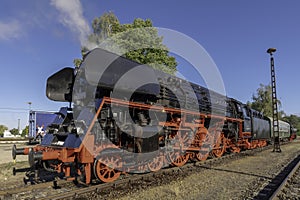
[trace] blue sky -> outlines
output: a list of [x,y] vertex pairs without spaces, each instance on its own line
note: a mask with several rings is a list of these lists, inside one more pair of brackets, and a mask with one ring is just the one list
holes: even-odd
[[[277,94],[282,103],[282,109],[288,114],[300,113],[300,106],[298,102],[300,95],[297,85],[300,72],[298,65],[300,41],[300,29],[299,25],[300,17],[300,1],[295,0],[285,1],[263,0],[243,1],[239,0],[221,1],[214,0],[208,1],[197,0],[183,1],[159,0],[144,1],[134,0],[128,1],[116,0],[106,1],[102,0],[68,1],[50,1],[28,0],[24,1],[12,0],[1,0],[0,5],[0,46],[1,58],[0,89],[1,93],[0,104],[0,124],[4,124],[11,128],[17,127],[17,123],[20,118],[22,129],[28,121],[28,101],[32,102],[32,108],[40,110],[57,110],[61,106],[66,104],[49,101],[45,95],[45,85],[47,77],[65,66],[72,66],[74,58],[80,57],[80,42],[85,35],[75,28],[78,24],[72,24],[72,19],[78,22],[83,22],[78,26],[88,32],[90,28],[85,25],[90,25],[93,18],[101,16],[104,12],[113,11],[122,23],[131,23],[134,18],[152,19],[154,26],[168,28],[184,33],[198,42],[206,49],[218,67],[224,82],[227,95],[243,102],[249,101],[261,83],[266,84],[270,83],[270,58],[266,51],[270,46],[278,49],[275,55],[275,64],[277,79]],[[69,20],[63,12],[62,7],[74,14]],[[181,64],[180,68],[185,68]]]

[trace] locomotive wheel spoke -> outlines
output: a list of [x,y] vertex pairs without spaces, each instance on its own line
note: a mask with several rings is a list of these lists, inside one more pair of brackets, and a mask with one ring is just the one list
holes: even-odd
[[152,161],[148,163],[148,167],[150,171],[154,172],[160,170],[163,166],[164,160],[162,156],[160,156],[153,158],[153,160]]
[[223,133],[221,133],[221,135],[220,133],[218,137],[217,135],[217,139],[213,150],[212,149],[212,154],[213,156],[218,158],[222,156],[225,152],[225,146],[226,148],[225,139]]
[[182,155],[181,155],[179,151],[173,151],[175,152],[170,152],[168,155],[169,160],[171,161],[172,165],[179,167],[183,166],[189,159],[189,155],[188,154]]
[[182,133],[180,139],[182,145],[185,146],[189,146],[190,144],[189,136],[188,132],[184,132],[186,133]]
[[120,158],[116,156],[110,155],[112,157],[110,158],[107,156],[101,157],[97,160],[95,160],[94,167],[94,174],[97,178],[99,180],[103,182],[112,182],[118,179],[121,173],[118,169],[120,169],[121,165],[121,163]]
[[189,146],[191,142],[189,137],[189,133],[187,132],[178,132],[177,134],[170,137],[169,139],[173,140],[174,142],[174,147],[181,147],[183,148]]
[[197,147],[201,147],[203,143],[207,140],[209,139],[207,139],[208,135],[208,130],[205,128],[200,128],[196,133],[194,139],[194,141],[193,145]]

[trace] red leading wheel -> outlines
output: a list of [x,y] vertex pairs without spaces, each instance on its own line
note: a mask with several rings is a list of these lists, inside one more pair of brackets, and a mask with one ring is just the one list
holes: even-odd
[[120,160],[119,156],[111,155],[103,156],[102,155],[99,159],[95,160],[94,165],[94,174],[97,179],[103,182],[112,182],[118,179],[121,173],[118,169],[120,169],[122,166],[121,160]]

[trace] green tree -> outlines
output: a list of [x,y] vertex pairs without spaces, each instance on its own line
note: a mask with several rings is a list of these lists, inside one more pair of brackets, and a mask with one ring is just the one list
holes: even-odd
[[[164,37],[158,36],[158,31],[153,25],[150,19],[143,20],[138,18],[134,20],[132,24],[121,24],[116,16],[111,12],[104,14],[100,17],[93,20],[92,24],[93,32],[88,39],[88,45],[82,47],[81,51],[83,56],[90,50],[97,46],[125,56],[127,58],[142,64],[147,64],[155,68],[174,75],[177,70],[176,70],[177,63],[174,57],[170,56],[168,48],[162,43]],[[74,59],[74,65],[78,67],[82,61],[81,59]]]
[[[266,85],[260,84],[260,86],[257,90],[255,95],[254,93],[252,97],[253,102],[248,102],[248,105],[252,106],[250,107],[261,112],[266,116],[272,117],[273,113],[272,108],[272,89],[271,85]],[[279,117],[281,119],[284,114],[285,113],[281,110],[278,110]],[[278,108],[282,107],[281,106],[281,101],[277,99]]]
[[24,137],[28,135],[29,131],[29,126],[27,125],[22,131],[21,136]]
[[4,125],[0,125],[0,137],[3,137],[5,130],[9,130],[7,129],[9,128]]
[[19,130],[16,128],[14,128],[10,130],[11,134],[14,135],[18,135],[19,134]]

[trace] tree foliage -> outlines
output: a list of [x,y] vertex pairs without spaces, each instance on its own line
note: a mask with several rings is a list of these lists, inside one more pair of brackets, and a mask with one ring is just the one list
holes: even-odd
[[[150,19],[143,20],[138,18],[134,20],[132,24],[121,24],[116,16],[111,12],[104,14],[100,17],[94,19],[92,23],[93,32],[88,39],[88,45],[82,47],[82,53],[83,55],[88,51],[96,47],[100,47],[122,55],[129,59],[133,60],[142,64],[147,64],[156,69],[159,69],[167,73],[175,75],[177,63],[174,57],[170,56],[168,48],[162,43],[164,37],[158,36],[158,31],[153,25]],[[81,63],[81,59],[75,59],[74,64],[78,67]]]
[[3,137],[5,131],[8,130],[8,129],[9,128],[4,125],[0,125],[0,137]]
[[[253,94],[252,99],[253,101],[249,103],[248,103],[251,107],[252,108],[263,113],[266,116],[272,117],[273,113],[272,108],[272,89],[271,85],[266,85],[260,84],[260,87],[257,89],[256,94]],[[279,118],[283,118],[282,117],[284,114],[285,113],[281,110],[278,111],[279,114]],[[282,107],[281,106],[281,101],[277,99],[278,108]]]
[[21,136],[24,137],[28,135],[29,131],[29,126],[27,125],[22,131]]
[[[266,116],[272,117],[273,112],[272,111],[272,89],[271,85],[266,85],[260,84],[260,86],[257,90],[255,95],[254,93],[252,97],[253,102],[248,102],[247,104],[252,108],[261,112]],[[299,117],[295,115],[286,116],[283,110],[278,110],[279,118],[280,119],[290,123],[293,127],[297,129],[298,135],[300,134],[300,117]],[[281,103],[278,99],[277,101],[279,109],[281,107]]]
[[19,134],[19,130],[16,128],[14,128],[10,130],[11,134],[14,135],[18,135]]

